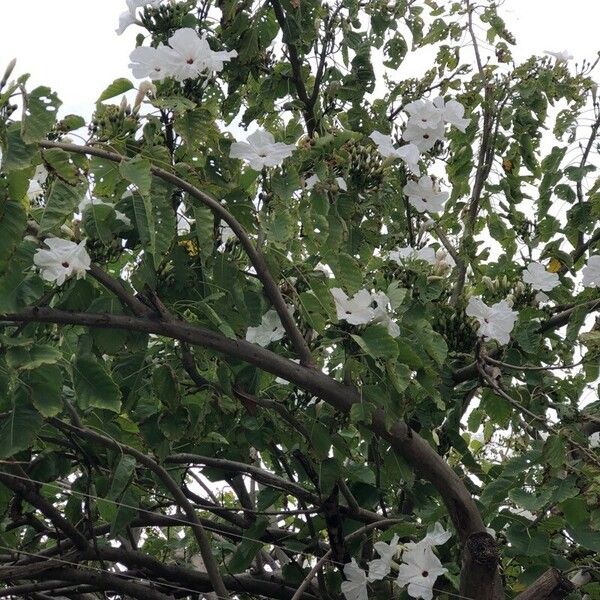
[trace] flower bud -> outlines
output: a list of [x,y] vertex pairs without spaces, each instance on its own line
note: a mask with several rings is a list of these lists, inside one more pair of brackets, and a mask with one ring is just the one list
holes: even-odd
[[16,64],[16,58],[13,58],[9,63],[5,70],[4,75],[3,75],[1,80],[0,81],[0,89],[2,89],[9,79]]
[[146,96],[151,96],[156,94],[156,86],[149,81],[145,81],[140,84],[134,103],[132,111],[135,115],[138,112],[143,101]]

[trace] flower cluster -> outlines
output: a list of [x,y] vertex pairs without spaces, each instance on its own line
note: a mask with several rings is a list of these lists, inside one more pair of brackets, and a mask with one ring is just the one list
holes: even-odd
[[359,290],[355,295],[350,298],[341,288],[333,288],[330,290],[334,299],[337,315],[339,320],[344,320],[350,324],[355,325],[380,324],[385,326],[392,337],[398,337],[400,333],[399,327],[392,319],[389,313],[388,308],[390,301],[386,294],[379,292],[372,293],[365,289]]
[[237,51],[213,51],[204,35],[199,35],[193,28],[183,28],[178,30],[168,39],[168,47],[161,43],[157,47],[147,46],[140,46],[134,49],[130,55],[132,74],[137,78],[143,78],[148,77],[153,80],[161,80],[170,77],[179,82],[215,72],[219,72],[223,69],[224,63],[237,55]]
[[409,203],[419,212],[423,212],[438,213],[443,211],[444,203],[449,197],[449,193],[440,191],[438,184],[429,175],[424,175],[417,181],[412,180],[407,182],[403,189],[404,193],[408,198]]
[[503,345],[507,344],[510,340],[510,335],[518,317],[518,313],[512,310],[507,301],[503,300],[490,306],[486,305],[480,298],[471,298],[467,306],[466,311],[467,316],[473,317],[479,322],[479,335],[485,340],[490,340],[494,339]]
[[446,123],[464,132],[470,121],[464,118],[465,108],[458,102],[452,99],[446,103],[443,98],[439,97],[432,101],[425,99],[417,100],[406,105],[405,110],[410,115],[402,137],[406,142],[414,144],[420,152],[425,152],[431,149],[437,141],[444,139]]
[[230,149],[230,158],[234,158],[246,160],[251,168],[258,171],[265,167],[272,167],[281,164],[285,158],[290,157],[295,149],[295,145],[279,142],[275,142],[274,136],[269,132],[264,130],[257,130],[249,136],[245,142],[232,142]]
[[90,257],[85,247],[85,240],[78,243],[63,239],[57,238],[47,238],[45,242],[49,249],[38,249],[34,255],[33,260],[34,264],[40,269],[40,274],[43,279],[61,285],[69,278],[74,275],[79,279],[85,276],[86,271],[89,270],[91,263]]
[[[347,600],[364,600],[368,598],[367,583],[384,579],[390,574],[393,568],[397,570],[396,584],[401,588],[405,588],[410,597],[428,600],[433,599],[433,587],[438,577],[447,572],[433,551],[434,546],[443,544],[451,537],[450,533],[444,530],[440,524],[436,523],[432,531],[427,533],[423,540],[402,545],[398,545],[399,537],[395,534],[390,543],[378,542],[373,545],[380,557],[368,563],[368,575],[359,566],[354,559],[343,567],[346,580],[342,582],[341,589]],[[396,557],[401,554],[400,561],[396,562]]]

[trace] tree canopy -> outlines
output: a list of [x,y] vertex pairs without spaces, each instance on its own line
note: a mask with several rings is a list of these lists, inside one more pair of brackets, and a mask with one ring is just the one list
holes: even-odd
[[117,78],[100,93],[91,121],[60,111],[61,101],[49,87],[32,88],[13,60],[0,81],[0,580],[2,597],[165,600],[169,598],[312,599],[600,599],[600,410],[596,387],[600,372],[600,333],[593,316],[600,307],[600,179],[596,179],[600,114],[594,72],[599,58],[575,63],[566,50],[515,62],[510,50],[517,44],[494,2],[310,0],[128,0],[116,32],[137,28],[137,47],[130,52],[132,79]]

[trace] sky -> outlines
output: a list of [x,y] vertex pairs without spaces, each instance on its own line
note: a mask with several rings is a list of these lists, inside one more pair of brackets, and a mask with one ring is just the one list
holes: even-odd
[[[18,63],[15,73],[31,73],[29,89],[36,85],[47,85],[56,91],[63,101],[62,114],[75,113],[89,118],[95,101],[102,90],[117,77],[129,77],[128,56],[135,45],[135,35],[141,29],[131,26],[121,37],[115,34],[119,14],[125,9],[125,0],[22,0],[12,3],[7,17],[5,12],[0,22],[0,71],[13,58],[17,57]],[[578,59],[593,58],[600,47],[597,25],[600,19],[600,2],[596,0],[569,0],[568,5],[558,0],[506,0],[500,10],[510,29],[517,37],[516,58],[522,58],[548,50],[568,50]]]

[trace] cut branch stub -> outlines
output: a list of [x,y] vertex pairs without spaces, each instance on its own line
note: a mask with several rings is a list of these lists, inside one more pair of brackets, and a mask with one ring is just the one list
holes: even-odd
[[561,600],[567,597],[570,592],[574,590],[575,586],[558,569],[551,568],[546,571],[523,592],[516,597],[515,600]]
[[460,594],[467,598],[475,600],[499,600],[504,598],[503,588],[499,572],[498,573],[499,556],[496,542],[490,534],[485,532],[477,532],[470,535],[466,540],[463,551],[460,587]]

